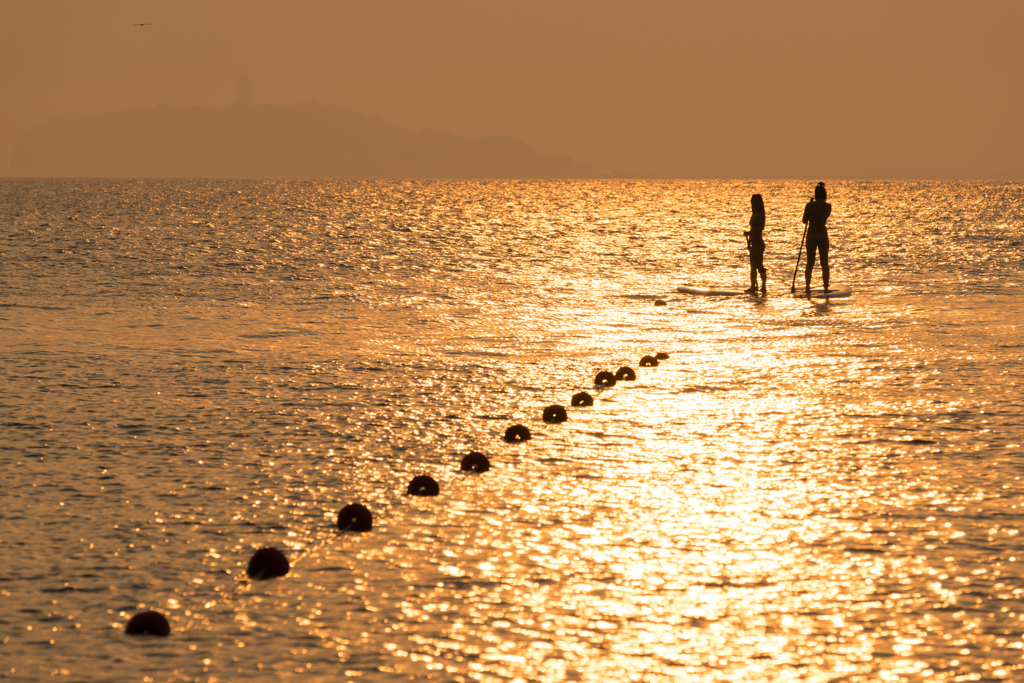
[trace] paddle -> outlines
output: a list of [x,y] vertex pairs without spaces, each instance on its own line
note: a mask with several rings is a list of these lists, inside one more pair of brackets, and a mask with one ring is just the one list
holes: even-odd
[[809,223],[805,223],[803,234],[798,252],[798,256],[794,270],[791,288],[791,294],[795,293],[796,290],[795,285],[795,281],[799,267],[800,260]]

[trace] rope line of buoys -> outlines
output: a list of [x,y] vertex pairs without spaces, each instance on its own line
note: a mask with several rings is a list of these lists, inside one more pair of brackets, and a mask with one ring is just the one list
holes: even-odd
[[618,381],[636,381],[636,374],[634,370],[628,366],[624,366],[619,368],[615,374],[615,379]]
[[339,512],[337,520],[337,527],[342,531],[350,531],[363,532],[372,530],[372,515],[366,507],[358,503],[354,503],[345,506]]
[[276,548],[266,547],[256,551],[251,558],[246,573],[251,579],[261,580],[275,578],[286,575],[290,569],[290,565],[284,554]]
[[407,489],[407,495],[418,496],[435,496],[439,495],[440,489],[438,482],[428,475],[420,475],[413,478]]
[[571,401],[571,406],[576,407],[586,407],[593,406],[594,402],[593,397],[587,391],[582,391],[573,395]]
[[518,443],[527,441],[532,438],[530,430],[523,425],[519,424],[508,427],[504,436],[504,440],[509,443]]
[[543,422],[555,424],[567,421],[568,417],[567,412],[564,406],[556,404],[546,407],[543,412],[542,416]]
[[[264,547],[253,552],[246,570],[247,577],[254,580],[265,580],[284,576],[289,573],[291,566],[283,551],[270,547]],[[166,618],[159,612],[149,610],[133,615],[126,624],[125,631],[127,635],[143,635],[166,636],[170,635],[170,626]],[[372,513],[361,503],[351,503],[341,508],[337,517],[337,527],[340,532],[370,532],[373,527]],[[594,381],[595,386],[606,388],[615,386],[618,381],[636,381],[636,372],[628,366],[621,366],[615,374],[606,370],[598,372]],[[409,483],[406,493],[412,496],[437,496],[440,492],[440,486],[436,480],[427,475],[417,475]],[[474,451],[462,458],[459,469],[464,472],[484,473],[491,468],[489,459],[482,453]],[[510,444],[526,442],[532,438],[531,432],[525,425],[518,424],[507,427],[503,439]],[[543,422],[550,424],[558,424],[568,420],[566,408],[558,403],[546,407],[542,414]],[[572,395],[570,403],[571,407],[589,407],[594,405],[594,397],[584,390]],[[658,352],[654,355],[644,355],[639,362],[640,367],[655,367],[659,365],[659,361],[669,359],[669,353]],[[655,305],[664,305],[660,301]]]
[[166,636],[170,635],[170,627],[168,622],[164,616],[158,612],[152,611],[146,611],[135,614],[128,622],[125,628],[125,632],[129,635],[143,635]]
[[471,471],[481,473],[485,472],[490,469],[490,461],[483,453],[477,452],[471,452],[463,458],[460,465],[461,471]]

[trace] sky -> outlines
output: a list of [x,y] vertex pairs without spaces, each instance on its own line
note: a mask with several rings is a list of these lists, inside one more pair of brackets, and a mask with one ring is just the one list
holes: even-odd
[[231,106],[239,100],[239,83],[248,82],[250,104],[336,104],[412,130],[441,129],[469,138],[499,135],[520,138],[542,154],[566,154],[608,173],[674,178],[939,179],[1024,179],[1024,3],[1020,0],[710,0],[704,1],[488,0],[0,0],[0,173],[5,173],[16,136],[48,120],[169,105]]

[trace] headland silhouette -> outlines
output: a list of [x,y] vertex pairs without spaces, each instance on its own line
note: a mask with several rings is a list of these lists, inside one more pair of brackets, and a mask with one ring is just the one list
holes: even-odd
[[540,155],[525,143],[509,136],[469,139],[439,130],[411,131],[338,106],[304,104],[287,106],[267,105],[212,108],[193,106],[160,106],[140,111],[96,114],[72,121],[59,119],[40,124],[17,137],[10,160],[10,175],[23,177],[308,178],[586,178],[598,176],[592,165],[561,156]]

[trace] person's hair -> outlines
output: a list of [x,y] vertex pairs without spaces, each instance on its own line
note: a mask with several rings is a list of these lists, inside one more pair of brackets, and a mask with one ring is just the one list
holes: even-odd
[[816,200],[827,201],[827,192],[825,186],[823,182],[819,182],[815,188],[814,192],[814,196]]
[[753,194],[751,198],[751,206],[753,211],[763,213],[765,210],[763,199],[761,194]]

